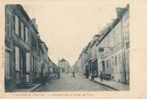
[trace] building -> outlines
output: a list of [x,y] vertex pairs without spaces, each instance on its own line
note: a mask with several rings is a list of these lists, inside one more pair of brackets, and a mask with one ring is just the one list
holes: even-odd
[[41,78],[44,77],[46,77],[46,79],[49,75],[49,68],[50,66],[48,54],[48,48],[46,44],[42,41],[40,41],[41,49],[41,51],[40,56],[41,54],[40,60],[41,58],[40,65],[41,70],[40,68],[41,72]]
[[73,66],[78,66],[79,72],[83,74],[87,73],[86,72],[86,69],[89,68],[90,69],[89,73],[92,73],[92,69],[95,69],[97,73],[98,68],[97,70],[98,66],[97,65],[97,48],[96,44],[98,43],[100,36],[101,35],[94,35],[92,40],[88,43],[86,47],[84,48],[83,49],[75,65]]
[[45,66],[43,68],[43,73],[46,73],[48,69],[47,69],[49,65],[48,56],[48,49],[44,42],[43,43],[40,39],[39,33],[37,29],[37,25],[35,21],[35,19],[30,19],[30,18],[22,6],[18,4],[13,4],[11,5],[6,5],[5,8],[5,85],[6,91],[13,91],[15,88],[30,87],[40,78],[42,65],[43,62]]
[[[32,81],[31,74],[32,67],[31,69],[31,52],[32,54],[31,47],[31,34],[35,28],[32,23],[31,19],[29,17],[26,13],[22,6],[18,5],[6,5],[6,7],[5,11],[6,17],[5,21],[6,23],[5,28],[6,32],[5,39],[5,46],[6,44],[5,51],[5,57],[6,63],[5,61],[6,66],[5,71],[6,75],[5,73],[6,88],[7,87],[11,89],[12,86],[16,87],[15,86],[17,85],[18,86],[22,84],[23,83],[30,82]],[[10,84],[14,84],[12,85]]]
[[71,68],[69,62],[63,58],[64,59],[59,60],[58,63],[58,67],[60,67],[61,72],[69,73]]
[[100,77],[101,72],[102,73],[110,79],[121,83],[129,84],[129,50],[130,46],[129,33],[129,5],[128,5],[124,8],[118,8],[116,9],[117,13],[117,18],[110,24],[106,26],[103,30],[98,33],[100,35],[95,35],[93,38],[82,51],[77,61],[76,62],[75,67],[77,64],[79,71],[86,72],[87,68],[89,71],[87,72],[91,73],[88,75],[91,75],[92,72],[97,72],[97,76]]
[[127,8],[117,8],[117,17],[114,21],[106,30],[102,35],[98,44],[97,43],[97,48],[98,56],[97,54],[98,62],[99,73],[102,72],[105,74],[106,74],[110,75],[112,80],[123,83],[129,83],[129,42],[130,44],[129,39],[129,6],[125,7]]

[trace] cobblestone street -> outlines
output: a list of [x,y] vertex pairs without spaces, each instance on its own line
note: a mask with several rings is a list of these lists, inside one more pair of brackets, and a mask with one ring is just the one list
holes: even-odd
[[103,86],[97,83],[93,82],[88,79],[85,78],[85,77],[78,75],[77,74],[75,79],[74,77],[73,79],[72,74],[61,74],[61,78],[59,80],[57,79],[49,81],[49,82],[35,90],[36,91],[40,92],[40,91],[44,92],[45,91],[57,91],[55,92],[60,91],[97,91],[101,90],[102,91],[106,91],[106,90],[110,91],[113,90],[105,86]]

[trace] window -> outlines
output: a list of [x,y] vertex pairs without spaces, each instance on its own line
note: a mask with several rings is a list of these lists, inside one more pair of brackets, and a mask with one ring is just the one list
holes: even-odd
[[16,15],[15,17],[15,32],[18,36],[19,34],[19,19]]
[[102,71],[105,72],[105,61],[102,61]]
[[119,55],[119,64],[122,64],[122,60],[120,59],[122,59],[122,55],[120,53]]
[[115,64],[117,67],[117,56],[115,56]]
[[21,33],[21,37],[24,41],[24,24],[21,22],[20,21],[21,27],[21,31],[20,29]]
[[27,53],[26,56],[26,71],[29,72],[30,72],[30,53]]
[[11,22],[10,21],[11,17],[9,13],[7,13],[6,16],[6,37],[9,37],[11,32]]
[[126,42],[126,48],[129,48],[130,47],[129,42]]
[[24,31],[23,35],[24,33],[24,41],[26,41],[26,35],[25,30],[26,26],[24,25],[23,31]]
[[16,71],[19,71],[20,70],[19,66],[20,64],[20,51],[18,47],[15,47],[15,67]]
[[18,28],[19,26],[19,36],[21,39],[21,21],[19,19],[18,24],[19,22]]
[[25,27],[25,40],[27,43],[29,39],[28,36],[28,29],[29,28]]
[[107,68],[109,68],[109,60],[105,61],[107,62]]
[[5,70],[5,77],[7,80],[10,79],[10,53],[7,51],[6,50],[5,57],[5,67],[6,65]]
[[9,20],[8,19],[9,23],[9,30],[8,28],[9,32],[8,30],[9,34],[8,36],[10,37],[12,33],[11,33],[13,28],[12,25],[11,18],[12,18],[10,14],[8,18]]

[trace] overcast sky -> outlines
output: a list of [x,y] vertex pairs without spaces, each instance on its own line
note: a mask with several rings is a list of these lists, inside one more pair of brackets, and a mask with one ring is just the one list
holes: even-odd
[[87,43],[91,40],[93,36],[99,32],[105,25],[111,22],[115,17],[116,19],[116,12],[115,8],[120,7],[125,7],[126,3],[124,2],[96,2],[83,2],[85,1],[77,2],[66,2],[66,0],[61,1],[63,2],[56,1],[46,2],[43,4],[39,3],[35,3],[31,4],[31,3],[23,5],[24,9],[26,10],[30,17],[31,18],[36,18],[38,26],[38,30],[43,41],[45,41],[47,45],[49,50],[48,54],[51,59],[56,63],[57,63],[59,59],[63,58],[67,59],[70,63],[71,65],[74,64],[78,57],[83,47],[85,47]]

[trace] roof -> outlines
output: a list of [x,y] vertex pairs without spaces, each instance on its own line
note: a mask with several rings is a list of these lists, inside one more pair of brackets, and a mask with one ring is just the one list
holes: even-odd
[[101,43],[104,38],[109,34],[120,21],[124,15],[127,10],[128,12],[129,6],[128,4],[126,8],[119,8],[122,10],[118,13],[120,13],[119,17],[116,18],[110,26],[105,28],[104,30],[105,30],[102,34],[100,38],[99,43],[97,45]]
[[26,19],[29,24],[30,26],[31,24],[31,26],[33,29],[33,31],[34,29],[37,34],[38,32],[38,31],[32,22],[31,18],[29,16],[26,12],[22,5],[20,4],[10,4],[6,5],[6,7],[7,8],[11,9],[15,14],[15,10],[16,11],[19,9],[23,15],[24,15]]

